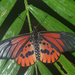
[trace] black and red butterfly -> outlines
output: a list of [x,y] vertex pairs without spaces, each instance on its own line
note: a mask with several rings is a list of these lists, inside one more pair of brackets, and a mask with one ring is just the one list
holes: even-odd
[[75,34],[66,32],[59,32],[51,31],[37,32],[36,28],[34,28],[34,32],[32,33],[22,34],[12,38],[4,40],[5,41],[0,42],[0,58],[3,59],[15,59],[15,60],[19,65],[24,67],[27,66],[33,65],[36,61],[38,59],[45,63],[53,63],[60,57],[60,53],[61,53],[71,50],[75,49]]

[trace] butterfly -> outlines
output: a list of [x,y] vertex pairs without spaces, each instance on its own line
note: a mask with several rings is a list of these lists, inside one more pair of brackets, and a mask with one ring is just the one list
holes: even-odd
[[36,62],[37,58],[38,59],[44,63],[53,63],[57,60],[59,59],[61,53],[68,51],[73,50],[75,49],[75,34],[66,32],[62,32],[50,31],[37,32],[37,30],[35,26],[33,32],[34,33],[28,33],[19,35],[15,37],[10,38],[0,42],[0,59],[15,59],[15,60],[20,66],[24,67],[32,65]]

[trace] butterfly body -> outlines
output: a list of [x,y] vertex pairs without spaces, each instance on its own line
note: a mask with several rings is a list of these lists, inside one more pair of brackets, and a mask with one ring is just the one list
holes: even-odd
[[43,62],[46,63],[53,63],[60,57],[60,53],[61,53],[71,50],[75,49],[75,34],[71,33],[63,32],[57,32],[51,31],[37,32],[37,30],[35,26],[33,33],[22,34],[18,36],[8,39],[4,40],[5,41],[0,42],[0,58],[3,59],[3,58],[6,59],[15,59],[15,60],[19,65],[24,67],[27,66],[33,65],[36,61],[38,59]]
[[33,32],[32,39],[34,47],[36,59],[40,59],[40,55],[39,44],[40,38],[39,37],[39,33],[37,31],[36,27],[34,27]]

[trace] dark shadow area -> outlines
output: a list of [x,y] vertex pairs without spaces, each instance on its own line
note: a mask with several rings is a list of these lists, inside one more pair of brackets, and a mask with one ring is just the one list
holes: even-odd
[[61,74],[53,64],[53,63],[48,64],[50,63],[44,63],[44,64],[50,71],[53,75],[61,75]]
[[17,75],[24,75],[25,71],[29,68],[27,67],[20,67],[19,71],[18,71]]
[[72,63],[75,64],[75,58],[70,52],[66,52],[64,53],[63,53],[66,58]]

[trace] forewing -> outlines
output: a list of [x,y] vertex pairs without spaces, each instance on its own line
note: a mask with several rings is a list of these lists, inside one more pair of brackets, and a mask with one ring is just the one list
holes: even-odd
[[15,58],[17,53],[22,46],[23,46],[23,43],[24,45],[30,36],[28,35],[24,36],[26,35],[20,35],[9,39],[3,40],[5,41],[0,42],[0,57],[1,59],[5,58],[3,59],[8,59]]
[[[30,34],[24,34],[8,39],[1,42],[0,42],[0,57],[1,59],[15,59],[15,61],[17,61],[18,64],[20,64],[21,66],[29,66],[30,64],[34,64],[33,60],[36,61],[34,57],[36,57],[34,56],[34,51],[33,50],[34,50],[32,45],[32,46],[30,41],[27,41],[31,39],[31,35]],[[28,45],[31,45],[30,47],[27,46],[27,48],[24,47],[28,44]],[[23,55],[26,56],[23,58]],[[32,59],[34,59],[32,60]]]
[[75,49],[75,34],[71,33],[63,32],[42,32],[41,31],[40,36],[42,40],[40,44],[40,48],[41,54],[40,60],[44,62],[51,63],[55,62],[59,57],[60,55],[60,53],[71,50]]

